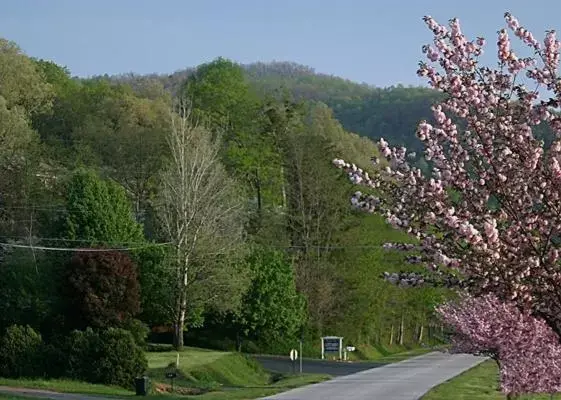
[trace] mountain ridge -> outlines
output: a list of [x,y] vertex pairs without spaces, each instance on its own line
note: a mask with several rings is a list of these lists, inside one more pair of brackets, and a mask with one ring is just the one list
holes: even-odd
[[[433,89],[417,86],[397,85],[383,88],[363,83],[358,83],[348,79],[315,71],[312,67],[288,61],[274,61],[269,63],[259,62],[247,64],[239,64],[245,72],[248,80],[260,95],[285,88],[296,100],[303,100],[321,102],[329,106],[345,129],[374,140],[384,137],[393,144],[407,147],[414,151],[422,151],[422,146],[415,135],[416,126],[422,119],[432,120],[431,105],[441,98],[441,94]],[[170,74],[152,74],[144,75],[131,73],[109,76],[105,76],[113,81],[130,84],[133,88],[148,85],[160,85],[162,90],[176,94],[189,75],[196,71],[197,67],[190,67],[178,70]]]

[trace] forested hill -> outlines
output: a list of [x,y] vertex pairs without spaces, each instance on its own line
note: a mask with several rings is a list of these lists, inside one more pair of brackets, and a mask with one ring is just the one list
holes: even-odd
[[420,144],[414,134],[416,126],[421,119],[431,119],[430,105],[438,98],[438,93],[428,88],[396,86],[387,88],[379,88],[350,81],[339,77],[317,73],[311,68],[293,63],[283,62],[274,63],[256,63],[246,66],[247,76],[264,93],[282,87],[288,89],[296,99],[301,99],[322,101],[332,108],[336,117],[347,130],[373,139],[386,138],[395,144],[418,150]]
[[[404,253],[387,251],[385,242],[410,242],[414,239],[390,227],[380,215],[365,215],[350,208],[349,197],[357,190],[331,162],[339,156],[374,170],[369,159],[378,152],[372,140],[345,131],[327,104],[311,101],[298,102],[274,90],[283,86],[297,97],[331,103],[341,112],[359,104],[362,115],[371,118],[367,100],[384,91],[323,75],[293,64],[256,64],[244,67],[220,58],[191,70],[167,76],[102,76],[91,79],[74,79],[67,68],[26,55],[16,44],[0,38],[0,219],[0,338],[11,326],[28,325],[49,342],[86,327],[105,329],[120,327],[145,336],[143,323],[172,339],[181,348],[184,328],[188,328],[190,345],[285,355],[303,336],[306,354],[319,354],[319,336],[339,334],[365,354],[374,348],[380,355],[440,339],[434,335],[434,306],[449,294],[445,289],[428,287],[403,290],[380,279],[384,271],[397,272],[410,267]],[[182,88],[191,102],[176,109],[170,100]],[[412,137],[416,116],[407,130]]]
[[247,75],[254,84],[265,93],[280,87],[285,87],[298,99],[322,101],[332,108],[336,117],[347,130],[373,139],[386,138],[396,145],[402,145],[419,150],[420,143],[415,136],[415,128],[421,119],[430,119],[431,115],[430,107],[438,98],[438,93],[428,88],[416,87],[393,86],[388,88],[379,88],[330,75],[317,73],[311,68],[293,63],[283,62],[274,63],[256,63],[246,66]]
[[[263,63],[259,62],[242,66],[249,80],[259,93],[270,93],[277,89],[286,89],[297,99],[320,101],[326,103],[334,112],[335,116],[342,124],[346,130],[374,139],[384,137],[394,144],[404,146],[419,151],[420,142],[415,137],[415,127],[421,119],[431,119],[430,105],[438,99],[439,94],[430,88],[395,86],[387,88],[379,88],[330,75],[318,73],[312,68],[291,62],[281,62]],[[111,77],[115,80],[124,81],[143,90],[161,88],[175,93],[195,69],[185,69],[169,75],[147,75],[143,76],[131,74]]]

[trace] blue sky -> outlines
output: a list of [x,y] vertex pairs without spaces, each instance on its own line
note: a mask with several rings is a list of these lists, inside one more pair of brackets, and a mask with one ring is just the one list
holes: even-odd
[[276,0],[2,0],[0,19],[0,36],[16,41],[28,55],[52,60],[69,67],[74,75],[83,76],[132,72],[143,73],[166,73],[205,62],[221,56],[245,63],[256,61],[293,61],[313,67],[317,71],[379,86],[398,84],[423,84],[414,74],[421,56],[420,47],[431,40],[431,35],[420,18],[428,13],[443,23],[453,16],[460,18],[466,34],[488,38],[490,55],[494,56],[496,32],[503,24],[503,12],[509,10],[539,37],[548,28],[561,30],[561,1],[479,0],[400,0]]

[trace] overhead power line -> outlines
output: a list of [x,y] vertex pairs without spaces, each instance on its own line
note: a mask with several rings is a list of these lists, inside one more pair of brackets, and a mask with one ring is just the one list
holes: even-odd
[[[36,250],[69,251],[128,251],[146,248],[153,246],[167,246],[172,244],[172,242],[152,243],[145,244],[136,242],[102,242],[106,244],[128,244],[129,246],[110,248],[83,248],[61,247],[56,247],[28,244],[24,245],[20,244],[0,242],[0,246],[23,248],[27,248]],[[297,249],[326,250],[349,250],[354,249],[358,250],[379,249],[383,249],[387,251],[400,252],[415,251],[413,250],[404,250],[385,248],[383,244],[375,245],[356,245],[326,246],[314,245],[310,246],[294,245],[278,245],[270,244],[264,246],[273,248],[286,250]],[[89,240],[73,239],[45,238],[33,238],[33,240],[40,241],[76,242],[78,243],[83,242],[89,243],[93,242]],[[29,237],[19,236],[0,236],[0,238],[9,239],[26,239]]]
[[72,248],[56,247],[52,247],[33,245],[27,245],[8,243],[0,243],[0,247],[24,248],[32,250],[59,251],[64,252],[64,251],[71,252],[102,252],[125,251],[130,251],[139,250],[150,247],[155,246],[163,246],[170,245],[171,242],[167,243],[147,244],[143,246],[132,247],[110,248]]
[[[33,237],[32,235],[31,239],[37,241],[49,241],[60,242],[83,243],[92,243],[96,240],[80,239],[56,238],[38,237]],[[107,245],[121,245],[126,247],[131,246],[143,246],[147,245],[147,242],[138,242],[116,241],[107,241],[97,241],[102,244]],[[0,235],[0,239],[17,240],[24,240],[29,241],[30,238],[29,235],[25,236],[14,236]],[[168,242],[162,243],[155,242],[154,245],[161,245],[168,244]]]

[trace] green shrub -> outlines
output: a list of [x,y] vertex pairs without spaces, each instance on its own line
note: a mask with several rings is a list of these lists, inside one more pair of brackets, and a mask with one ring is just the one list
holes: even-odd
[[136,342],[131,332],[123,329],[111,328],[100,332],[96,332],[90,329],[83,331],[74,331],[70,336],[66,345],[68,360],[66,376],[73,379],[83,380],[88,382],[121,386],[127,388],[131,388],[134,382],[134,378],[144,373],[147,368],[147,362],[143,350]]
[[84,331],[73,331],[68,338],[65,344],[64,349],[67,355],[67,363],[64,375],[69,378],[77,380],[83,380],[89,382],[96,383],[96,375],[93,367],[95,363],[100,357],[100,352],[99,350],[101,346],[99,334],[89,328]]
[[147,370],[148,364],[142,348],[136,343],[132,334],[126,330],[111,328],[101,333],[102,356],[98,362],[97,367],[97,372],[101,383],[117,385],[124,387],[132,387],[135,378],[141,375]]
[[249,340],[244,340],[242,343],[242,350],[247,353],[254,354],[264,353],[268,351],[263,351],[255,341]]
[[137,319],[131,319],[122,326],[123,328],[131,333],[136,343],[141,347],[145,347],[148,335],[150,330],[146,324],[141,321]]
[[13,325],[7,329],[0,341],[0,375],[13,378],[28,377],[34,377],[43,375],[43,371],[41,359],[43,347],[43,342],[40,334],[34,331],[31,327],[27,326]]
[[149,352],[169,352],[174,350],[174,349],[173,345],[169,344],[161,343],[148,343],[146,346],[146,350]]
[[52,378],[62,378],[65,376],[66,368],[68,361],[68,353],[60,346],[59,342],[44,344],[41,354],[41,367],[44,372],[45,370],[45,377]]

